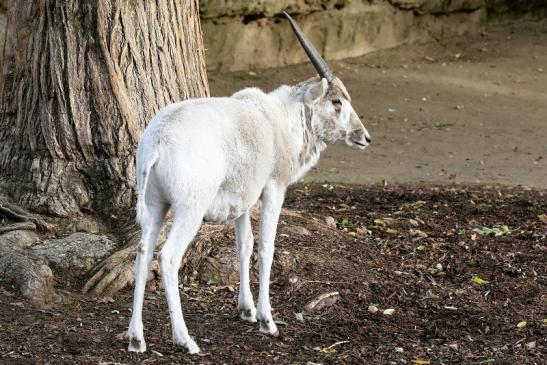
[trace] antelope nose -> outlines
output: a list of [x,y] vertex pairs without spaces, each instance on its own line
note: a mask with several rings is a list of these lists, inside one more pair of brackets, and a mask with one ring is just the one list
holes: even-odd
[[365,139],[367,143],[371,143],[371,139],[370,136],[366,135],[365,134]]

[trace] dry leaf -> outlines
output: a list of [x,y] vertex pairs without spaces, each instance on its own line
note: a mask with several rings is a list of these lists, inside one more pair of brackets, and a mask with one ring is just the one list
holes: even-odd
[[539,220],[546,224],[547,224],[547,214],[542,214],[538,215]]
[[527,321],[520,321],[517,325],[517,327],[522,329],[522,328],[526,327],[527,323]]
[[329,293],[325,293],[318,296],[309,302],[303,307],[306,312],[312,312],[320,310],[325,307],[333,305],[341,298],[339,292],[331,292]]
[[429,365],[430,363],[430,361],[426,360],[419,359],[415,359],[411,361],[413,362],[411,363],[418,365]]
[[395,311],[395,309],[394,308],[390,308],[383,311],[384,316],[385,315],[392,315]]
[[379,308],[374,305],[369,305],[368,310],[369,312],[373,314],[378,312]]
[[330,353],[335,353],[336,351],[337,350],[331,347],[327,347],[322,349],[321,348],[320,352],[329,354]]
[[387,226],[387,224],[384,220],[380,219],[374,219],[374,224],[380,226]]

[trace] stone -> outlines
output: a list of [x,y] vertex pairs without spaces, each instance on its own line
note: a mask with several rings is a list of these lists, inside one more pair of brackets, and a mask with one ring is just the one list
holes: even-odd
[[75,233],[67,237],[58,239],[49,239],[33,247],[32,251],[43,255],[54,269],[75,276],[80,276],[84,275],[88,272],[100,261],[110,254],[116,248],[116,244],[105,235],[97,235],[85,233]]
[[0,277],[6,282],[13,284],[19,291],[21,295],[37,306],[43,306],[51,303],[53,295],[53,274],[45,259],[41,255],[36,255],[28,251],[12,251],[0,257]]

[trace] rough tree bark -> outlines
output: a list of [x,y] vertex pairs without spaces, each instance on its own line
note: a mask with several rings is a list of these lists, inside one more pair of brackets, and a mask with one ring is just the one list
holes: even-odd
[[0,90],[0,190],[31,210],[60,217],[68,217],[90,211],[127,212],[132,205],[134,196],[134,154],[140,134],[152,116],[166,104],[191,97],[208,96],[208,90],[197,0],[188,1],[76,0],[63,1],[47,0],[11,1],[3,60]]
[[[85,289],[97,292],[113,292],[131,283],[133,279],[134,246],[140,234],[133,223],[135,190],[135,164],[134,155],[140,134],[156,112],[167,104],[193,97],[203,97],[209,95],[199,14],[198,0],[93,0],[14,0],[10,2],[0,80],[0,215],[15,221],[30,222],[43,230],[51,230],[47,223],[20,206],[48,216],[79,219],[89,215],[110,218],[114,213],[121,240],[128,245],[99,265]],[[209,251],[198,250],[198,255]]]

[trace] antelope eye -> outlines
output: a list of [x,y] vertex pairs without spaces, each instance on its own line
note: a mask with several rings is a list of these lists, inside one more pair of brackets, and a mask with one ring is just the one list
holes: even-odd
[[333,99],[332,102],[334,106],[338,107],[342,105],[342,103],[340,99]]

